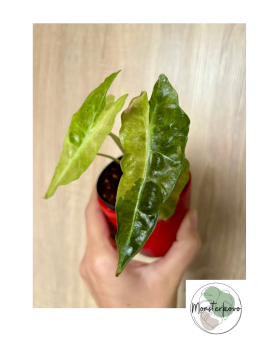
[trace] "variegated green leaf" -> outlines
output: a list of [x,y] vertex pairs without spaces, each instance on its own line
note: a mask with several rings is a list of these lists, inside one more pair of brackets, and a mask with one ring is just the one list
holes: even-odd
[[184,162],[184,153],[190,122],[188,117],[181,109],[178,104],[178,95],[164,75],[160,75],[156,83],[149,104],[146,91],[132,100],[127,110],[122,113],[122,126],[120,130],[120,139],[125,150],[121,163],[123,174],[118,189],[116,207],[118,229],[116,239],[119,255],[119,260],[116,275],[119,275],[127,263],[142,247],[152,232],[158,219],[159,205],[167,199],[173,190],[183,168]]
[[58,186],[65,185],[79,178],[86,169],[91,165],[103,142],[112,129],[117,113],[122,109],[128,95],[124,95],[114,102],[114,96],[106,96],[107,91],[115,78],[119,72],[109,76],[99,87],[92,91],[83,104],[79,111],[73,115],[70,125],[64,140],[62,153],[50,185],[45,197],[46,198],[52,197]]
[[189,179],[189,169],[190,165],[188,160],[186,159],[185,158],[184,165],[184,166],[180,176],[173,190],[170,195],[165,202],[160,204],[159,207],[159,220],[161,219],[166,220],[171,217],[174,213],[180,195],[182,191],[186,185]]
[[111,95],[107,95],[109,96],[106,96],[106,101],[105,110],[108,110],[113,104],[115,100],[115,96]]

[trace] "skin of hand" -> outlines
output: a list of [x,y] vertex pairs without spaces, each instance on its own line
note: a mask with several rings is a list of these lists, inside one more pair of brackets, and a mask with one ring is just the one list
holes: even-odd
[[119,277],[115,277],[115,273],[118,261],[118,254],[115,242],[111,233],[112,230],[104,214],[98,205],[96,189],[94,190],[85,212],[87,236],[87,244],[85,254],[80,265],[80,273],[98,307],[105,308],[169,308],[176,307],[176,303],[177,289],[184,272],[193,259],[200,248],[201,244],[197,228],[198,219],[196,211],[190,210],[183,220],[177,234],[176,240],[171,247],[165,256],[151,263],[148,263],[132,260],[127,264],[124,270]]

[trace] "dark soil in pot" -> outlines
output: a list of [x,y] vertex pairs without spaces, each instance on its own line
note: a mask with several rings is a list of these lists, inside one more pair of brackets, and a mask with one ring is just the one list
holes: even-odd
[[[104,169],[99,178],[97,184],[97,189],[99,196],[106,205],[111,209],[115,210],[116,196],[119,183],[120,180],[123,173],[122,172],[120,165],[115,162],[112,162]],[[118,158],[121,159],[122,157]]]

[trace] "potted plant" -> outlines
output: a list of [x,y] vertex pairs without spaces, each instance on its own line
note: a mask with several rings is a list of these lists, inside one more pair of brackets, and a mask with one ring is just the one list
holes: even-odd
[[[108,77],[99,87],[92,91],[78,111],[73,116],[63,144],[62,154],[47,192],[45,198],[53,196],[58,186],[65,185],[79,178],[93,161],[96,155],[106,156],[115,160],[102,173],[97,184],[100,206],[113,225],[117,227],[116,242],[119,254],[119,259],[116,276],[120,275],[126,265],[140,250],[147,255],[156,256],[164,255],[174,241],[177,230],[190,205],[191,176],[189,172],[189,164],[184,155],[189,129],[190,120],[186,114],[179,106],[177,94],[165,75],[161,74],[156,82],[149,102],[145,91],[138,96],[132,99],[128,107],[121,115],[122,124],[119,138],[111,132],[116,116],[122,109],[128,95],[124,95],[114,102],[114,96],[106,96],[108,90],[119,71]],[[123,152],[121,161],[110,156],[98,153],[103,142],[109,134]]]

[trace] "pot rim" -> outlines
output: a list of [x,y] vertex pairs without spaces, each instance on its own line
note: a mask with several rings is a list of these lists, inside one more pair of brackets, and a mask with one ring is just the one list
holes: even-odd
[[[111,164],[115,164],[116,166],[120,166],[114,161],[113,161],[107,165],[103,170],[99,176],[97,182],[97,191],[98,197],[109,209],[114,211],[115,213],[115,205],[113,205],[107,202],[101,195],[100,183],[100,179],[102,175],[107,169],[109,167],[113,165]],[[182,197],[183,198],[188,191],[191,185],[192,179],[191,171],[189,171],[189,178],[187,183],[181,193],[178,201],[180,201]],[[118,157],[119,161],[124,156],[122,155],[123,156]]]

